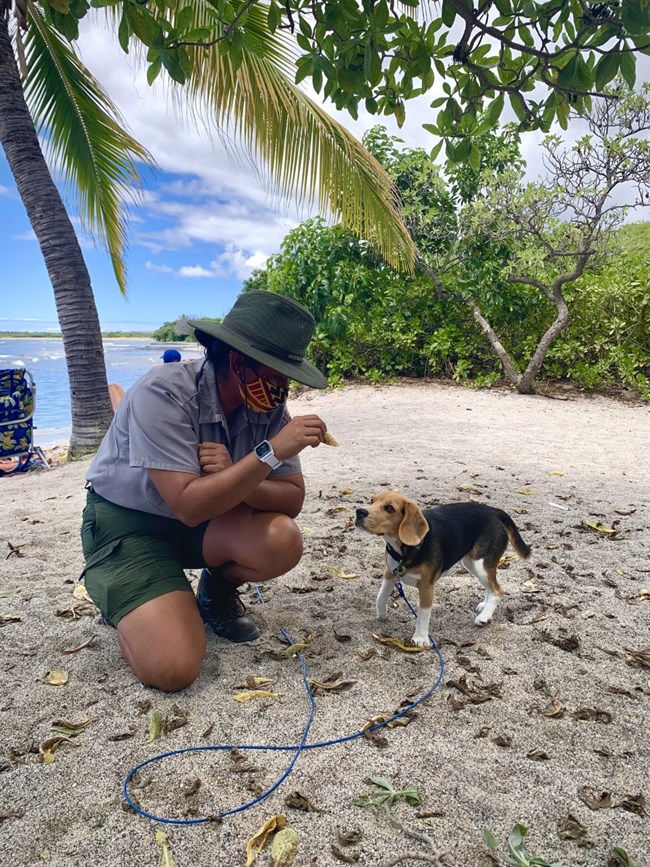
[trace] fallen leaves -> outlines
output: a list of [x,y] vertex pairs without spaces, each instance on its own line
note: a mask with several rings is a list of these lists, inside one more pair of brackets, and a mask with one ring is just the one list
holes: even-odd
[[343,579],[350,580],[355,579],[360,577],[360,573],[347,573],[337,567],[332,566],[328,567],[328,571],[333,574]]
[[155,839],[156,845],[160,848],[162,853],[161,860],[161,867],[176,867],[176,863],[171,854],[169,846],[169,839],[167,834],[160,830],[157,830],[155,834]]
[[278,697],[279,693],[273,691],[261,689],[253,689],[251,690],[246,690],[238,693],[232,696],[233,700],[243,703],[246,702],[261,698],[273,698]]
[[631,666],[642,667],[640,668],[650,669],[650,647],[638,650],[636,650],[629,648],[624,648],[627,654],[626,659],[626,663]]
[[93,635],[84,642],[77,646],[72,648],[60,648],[59,653],[66,655],[76,653],[90,646],[95,639],[97,635]]
[[54,753],[61,743],[68,743],[74,746],[78,746],[71,738],[63,735],[57,735],[45,739],[39,746],[39,759],[42,763],[47,764],[54,762]]
[[608,536],[611,540],[620,540],[625,538],[625,534],[620,531],[613,526],[595,519],[587,519],[582,522],[584,527],[594,532]]
[[271,860],[274,867],[290,867],[294,860],[297,852],[298,844],[299,840],[297,832],[291,827],[285,827],[275,834],[271,847]]
[[52,670],[47,673],[45,679],[48,684],[55,686],[62,686],[68,683],[69,675],[67,671],[63,670]]
[[257,857],[263,849],[271,834],[282,829],[286,826],[286,817],[282,814],[276,814],[266,821],[262,827],[248,840],[246,847],[246,867],[251,867]]
[[164,718],[162,712],[153,708],[147,713],[148,733],[148,741],[150,742],[158,738],[162,734],[164,723]]
[[348,688],[356,684],[358,680],[352,679],[342,679],[342,672],[337,672],[330,675],[320,682],[309,678],[309,684],[312,691],[313,695],[318,695],[327,692],[337,692]]
[[460,710],[466,703],[477,704],[481,704],[496,698],[502,698],[502,682],[485,683],[475,680],[472,684],[468,684],[466,675],[462,675],[459,679],[449,679],[446,684],[448,687],[455,688],[463,694],[464,699],[458,699],[453,696],[449,696],[448,699],[454,710]]
[[398,649],[404,652],[411,653],[421,652],[426,648],[410,644],[408,645],[393,637],[385,636],[380,636],[373,633],[372,636],[375,640],[384,645]]

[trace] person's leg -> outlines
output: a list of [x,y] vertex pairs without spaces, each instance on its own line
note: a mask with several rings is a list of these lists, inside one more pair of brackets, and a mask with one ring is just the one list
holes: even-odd
[[249,582],[260,582],[280,576],[294,568],[300,560],[303,550],[302,534],[293,520],[284,514],[261,512],[245,506],[240,506],[209,522],[203,538],[203,554],[206,564],[222,567],[223,573],[230,583],[237,585]]
[[244,506],[240,506],[209,523],[203,537],[203,559],[211,566],[202,570],[196,597],[201,616],[218,636],[233,642],[246,642],[256,640],[260,635],[260,629],[247,614],[238,592],[238,586],[247,582],[259,582],[274,578],[287,572],[299,562],[303,550],[302,535],[293,520],[282,514],[260,512]]
[[168,691],[175,691],[191,684],[197,677],[206,648],[205,631],[191,586],[184,572],[185,554],[183,542],[189,533],[195,540],[194,566],[203,563],[200,549],[204,528],[189,529],[170,519],[161,519],[117,506],[89,492],[82,525],[82,544],[86,562],[83,576],[88,593],[109,623],[116,626],[121,650],[128,664],[142,683]]
[[138,679],[144,684],[170,692],[186,688],[197,678],[206,649],[206,639],[205,628],[197,607],[194,596],[191,592],[176,590],[153,599],[132,610],[121,618],[117,626],[120,647],[124,657]]

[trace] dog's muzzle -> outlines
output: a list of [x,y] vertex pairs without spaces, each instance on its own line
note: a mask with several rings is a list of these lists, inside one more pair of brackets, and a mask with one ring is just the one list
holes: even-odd
[[367,509],[357,508],[356,511],[356,519],[355,523],[357,527],[365,529],[365,520],[369,513]]

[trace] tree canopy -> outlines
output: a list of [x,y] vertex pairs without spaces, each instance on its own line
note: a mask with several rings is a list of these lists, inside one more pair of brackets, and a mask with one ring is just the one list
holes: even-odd
[[[478,161],[479,152],[471,137],[495,127],[508,100],[522,129],[549,131],[555,119],[565,129],[572,109],[582,114],[618,75],[632,88],[636,81],[636,55],[650,53],[650,4],[645,0],[606,0],[592,4],[583,0],[442,0],[436,3],[429,0],[320,0],[212,0],[184,5],[182,0],[92,0],[92,6],[113,6],[119,18],[119,39],[126,52],[134,39],[147,46],[148,78],[152,82],[164,67],[177,83],[191,79],[193,66],[200,61],[200,53],[213,48],[236,69],[265,40],[263,34],[287,35],[295,65],[295,83],[308,80],[319,94],[356,118],[360,104],[371,114],[394,115],[399,125],[405,120],[407,102],[441,84],[444,94],[431,103],[436,113],[423,125],[446,139],[448,159]],[[86,0],[42,0],[54,25],[72,39],[88,7]]]

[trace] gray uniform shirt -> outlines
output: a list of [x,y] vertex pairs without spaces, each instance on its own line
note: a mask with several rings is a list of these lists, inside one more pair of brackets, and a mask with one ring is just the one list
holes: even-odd
[[[97,494],[118,505],[166,517],[175,517],[150,480],[148,469],[160,469],[201,475],[198,453],[199,443],[216,442],[226,446],[234,464],[251,451],[258,443],[273,436],[291,419],[284,407],[265,413],[257,413],[244,407],[239,408],[229,426],[219,402],[214,369],[204,358],[182,363],[156,365],[139,379],[126,393],[88,471],[87,480]],[[286,460],[268,477],[275,478],[302,472],[298,456]]]

